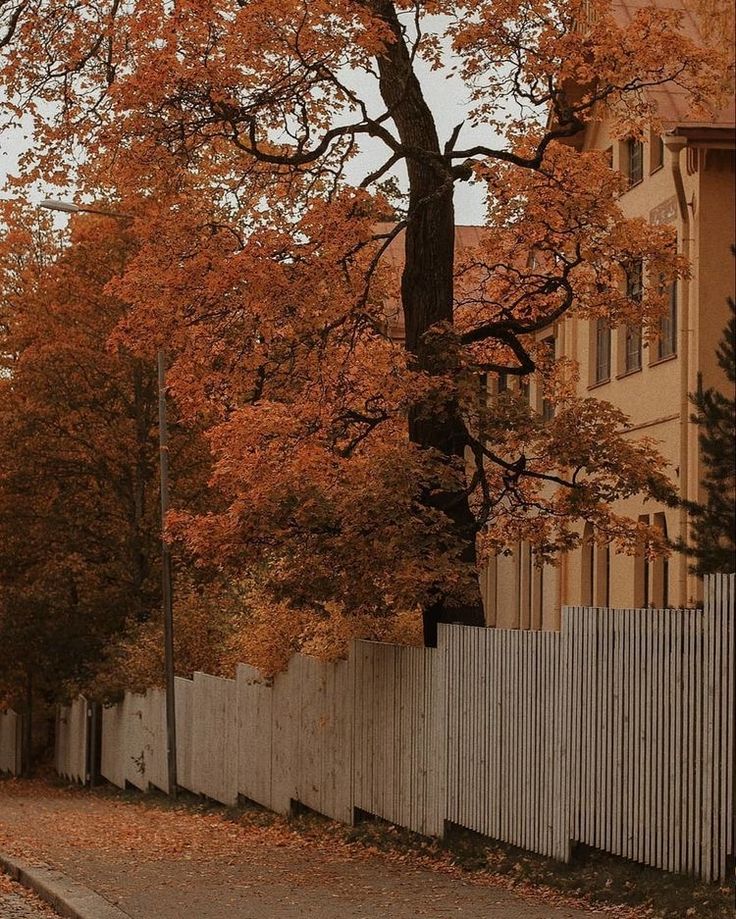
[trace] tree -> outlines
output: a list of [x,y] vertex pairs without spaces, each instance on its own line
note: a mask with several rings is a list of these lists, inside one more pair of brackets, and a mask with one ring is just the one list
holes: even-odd
[[[104,294],[104,287],[132,251],[131,238],[110,220],[85,217],[77,222],[69,239],[52,232],[50,223],[10,206],[5,215],[10,228],[0,243],[3,325],[0,340],[0,452],[3,458],[0,481],[0,695],[26,697],[31,680],[36,697],[51,702],[92,675],[106,644],[128,625],[155,616],[160,604],[160,525],[158,509],[157,383],[154,354],[131,352],[121,344],[108,346],[108,338],[127,308],[123,302]],[[177,480],[178,494],[192,505],[206,475],[205,456],[195,432],[177,427],[172,442],[176,462],[188,472]]]
[[[68,182],[74,153],[74,181],[91,195],[115,194],[133,215],[140,249],[114,290],[137,308],[128,324],[129,339],[150,342],[165,332],[174,354],[172,386],[182,408],[207,425],[226,511],[173,521],[194,552],[223,566],[256,565],[278,601],[286,595],[295,605],[333,602],[379,614],[420,606],[429,645],[440,621],[483,622],[475,568],[478,542],[499,545],[520,535],[533,540],[541,558],[576,544],[575,520],[583,515],[623,547],[662,545],[658,535],[612,513],[611,501],[637,491],[670,496],[661,463],[650,444],[631,444],[615,434],[624,419],[608,405],[572,398],[561,368],[546,367],[535,345],[536,332],[569,313],[618,323],[634,316],[653,328],[663,303],[654,289],[636,304],[620,295],[621,264],[641,257],[652,275],[672,279],[686,270],[669,249],[669,232],[624,217],[616,202],[623,187],[601,156],[573,149],[588,122],[608,110],[618,136],[637,135],[656,114],[645,93],[653,86],[675,85],[701,104],[716,91],[720,61],[681,35],[679,12],[639,8],[630,23],[619,22],[608,2],[475,0],[427,7],[384,0],[214,0],[177,0],[172,4],[103,2],[80,9],[48,0],[33,0],[4,8],[5,79],[13,103],[35,116],[40,152],[27,158],[27,176]],[[518,403],[486,406],[481,379],[498,374],[547,376],[559,406],[549,425]],[[454,187],[467,180],[486,184],[490,229],[477,251],[455,264]],[[448,72],[455,66],[473,107],[443,143],[419,64]],[[403,233],[404,260],[399,292],[406,332],[405,351],[385,336],[384,302],[393,289],[381,255]],[[352,186],[345,172],[365,138],[383,146],[387,158]],[[403,169],[407,193],[389,202],[388,174]],[[380,233],[374,229],[392,206],[401,219]],[[379,107],[361,89],[373,79]]]
[[717,360],[729,384],[730,394],[713,387],[691,394],[690,398],[696,412],[691,419],[700,426],[699,442],[704,470],[702,485],[705,495],[704,503],[693,502],[688,507],[691,517],[691,547],[684,547],[695,559],[694,570],[699,576],[720,572],[733,572],[736,568],[736,403],[733,393],[736,382],[736,303],[729,297],[731,315],[717,351]]

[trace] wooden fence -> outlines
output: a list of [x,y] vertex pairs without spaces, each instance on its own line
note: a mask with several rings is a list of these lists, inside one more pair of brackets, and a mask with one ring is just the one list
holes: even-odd
[[[178,781],[182,787],[232,806],[240,795],[285,814],[296,801],[348,824],[362,810],[422,833],[440,835],[448,822],[565,861],[576,841],[656,867],[698,875],[707,880],[725,878],[734,850],[734,665],[736,661],[734,575],[707,578],[704,610],[619,610],[571,608],[564,611],[562,632],[533,632],[441,626],[437,650],[356,641],[348,661],[328,665],[296,654],[286,672],[267,682],[250,666],[240,665],[235,681],[200,674],[176,681]],[[158,689],[102,711],[102,774],[115,785],[166,788],[165,695]],[[78,701],[58,718],[57,767],[64,775],[83,781],[83,747],[88,741]]]
[[55,769],[59,775],[72,781],[84,783],[88,781],[89,774],[88,770],[90,734],[89,704],[83,696],[79,696],[71,704],[58,707],[56,715],[55,748]]
[[353,797],[357,808],[423,834],[440,836],[444,830],[446,789],[445,708],[446,696],[443,670],[438,651],[357,641],[352,657],[354,668],[354,782]]
[[734,578],[708,578],[705,610],[604,610],[568,609],[564,630],[570,749],[567,795],[570,803],[568,831],[571,839],[665,870],[695,874],[708,879],[727,877],[727,857],[734,854],[733,820],[734,816]]
[[569,858],[570,842],[565,819],[569,800],[564,783],[568,769],[565,691],[565,676],[561,666],[564,635],[554,632],[508,631],[453,626],[440,628],[440,649],[446,670],[446,684],[454,689],[448,693],[447,744],[448,791],[445,817],[453,823],[563,861]]
[[7,774],[14,776],[20,775],[22,771],[22,717],[11,709],[0,710],[0,775]]

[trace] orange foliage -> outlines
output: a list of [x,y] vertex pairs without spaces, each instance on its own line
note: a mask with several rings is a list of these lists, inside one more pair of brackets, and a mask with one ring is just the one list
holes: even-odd
[[[4,213],[12,228],[0,245],[2,335],[0,377],[0,600],[0,694],[12,695],[25,690],[27,673],[32,674],[39,692],[58,693],[66,681],[85,680],[98,661],[102,647],[130,621],[141,620],[160,606],[157,396],[155,360],[151,352],[135,355],[123,346],[108,347],[107,339],[125,311],[125,304],[104,292],[105,285],[131,253],[131,240],[111,221],[80,220],[67,240],[53,233],[49,222],[11,207]],[[174,495],[192,505],[203,488],[208,465],[197,433],[176,428],[171,447],[180,461],[174,484]]]
[[[347,657],[352,639],[363,639],[417,645],[421,644],[421,617],[419,612],[399,612],[383,618],[357,614],[348,615],[334,603],[320,608],[295,608],[285,601],[276,599],[254,584],[245,582],[229,585],[208,583],[202,586],[185,579],[179,584],[175,597],[175,656],[177,673],[188,678],[196,671],[233,678],[239,663],[251,663],[269,677],[285,670],[292,655],[301,652],[329,661]],[[110,642],[93,679],[77,687],[92,697],[107,700],[116,699],[126,690],[143,692],[150,686],[162,686],[164,681],[163,630],[160,618],[141,624],[133,624],[121,638]]]
[[[441,620],[480,621],[475,544],[497,551],[519,537],[531,540],[542,558],[577,545],[580,518],[594,521],[598,538],[629,552],[641,540],[650,552],[663,550],[661,534],[615,512],[615,500],[638,492],[668,503],[677,499],[653,444],[624,437],[625,417],[608,404],[574,397],[570,381],[576,368],[546,360],[534,335],[567,314],[656,327],[666,284],[689,270],[675,254],[671,231],[625,217],[619,201],[624,185],[601,156],[565,146],[591,121],[610,114],[618,137],[637,136],[658,119],[648,89],[664,85],[688,95],[696,111],[718,104],[723,59],[685,36],[677,10],[640,8],[625,23],[608,0],[472,0],[417,9],[421,32],[403,29],[404,2],[177,0],[175,4],[102,2],[81,12],[62,2],[35,0],[9,21],[3,72],[12,111],[26,98],[39,143],[25,159],[19,183],[75,181],[81,192],[129,213],[137,250],[107,293],[130,305],[114,341],[142,353],[165,341],[172,357],[171,389],[184,419],[205,429],[213,461],[213,506],[182,506],[171,515],[171,531],[203,565],[258,585],[260,595],[240,636],[240,652],[272,670],[294,646],[333,656],[352,635],[410,609]],[[454,66],[472,100],[474,136],[463,147],[463,124],[442,145],[416,60],[450,74]],[[478,248],[452,263],[453,187],[464,180],[482,183],[487,191],[489,229]],[[498,374],[538,375],[557,412],[551,422],[516,398],[487,402],[481,382]],[[394,204],[407,245],[401,293],[379,257],[395,231],[375,232]],[[356,187],[345,173],[366,136],[385,147],[387,162]],[[648,281],[642,301],[626,300],[621,265],[641,258]],[[400,296],[407,333],[406,347],[386,336],[385,302]],[[351,80],[356,71],[379,75],[377,115]],[[383,179],[395,165],[406,171],[406,194],[395,195]]]

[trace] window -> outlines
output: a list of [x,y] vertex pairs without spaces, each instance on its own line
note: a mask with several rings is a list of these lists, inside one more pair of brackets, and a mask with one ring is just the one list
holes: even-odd
[[604,546],[598,545],[594,547],[595,561],[594,568],[595,580],[594,589],[595,605],[601,607],[608,607],[610,604],[610,546]]
[[[642,334],[641,325],[637,324],[626,325],[624,340],[624,372],[628,373],[642,369]],[[626,298],[635,302],[641,302],[643,291],[643,268],[641,259],[636,259],[626,267]]]
[[499,372],[498,377],[497,386],[497,390],[498,394],[505,393],[508,389],[508,372]]
[[[542,417],[545,422],[550,421],[554,416],[554,405],[551,400],[543,396],[541,409]],[[547,356],[550,363],[554,363],[556,356],[556,341],[555,336],[550,336],[545,339],[543,343],[547,351]]]
[[485,568],[485,576],[482,580],[485,620],[487,626],[492,627],[496,625],[498,602],[497,559],[496,555],[490,555]]
[[611,360],[611,331],[609,326],[605,320],[597,319],[595,326],[595,341],[594,370],[593,383],[600,383],[610,380]]
[[636,302],[640,302],[642,298],[643,288],[643,264],[641,259],[635,259],[626,266],[626,295],[628,299]]
[[594,554],[593,531],[592,524],[586,523],[584,529],[582,543],[581,574],[581,604],[584,606],[593,606],[594,567]]
[[[645,608],[649,606],[650,598],[650,564],[644,550],[644,545],[638,547],[635,560],[634,597],[634,603],[637,608]],[[649,515],[640,515],[638,519],[640,524],[649,525],[650,522]]]
[[626,141],[626,173],[629,181],[629,185],[632,186],[642,181],[643,177],[643,145],[641,141],[631,138]]
[[526,377],[520,378],[518,386],[519,396],[528,404],[530,400],[530,380]]
[[642,335],[641,326],[635,325],[627,325],[625,331],[625,351],[624,355],[625,361],[624,368],[626,373],[630,373],[641,369],[642,365]]
[[522,630],[531,628],[531,623],[533,596],[533,576],[534,570],[531,546],[526,540],[520,544],[520,607],[519,626]]
[[659,331],[657,343],[657,359],[663,359],[676,354],[677,325],[677,287],[676,282],[672,282],[669,293],[668,312],[659,320]]
[[533,579],[533,600],[532,609],[531,628],[538,630],[542,628],[544,612],[544,592],[545,588],[544,573],[544,565],[538,565],[536,558],[534,558]]
[[663,138],[659,135],[653,135],[651,140],[650,165],[650,173],[652,173],[663,166],[664,158],[664,149]]
[[[666,609],[669,604],[669,564],[666,556],[658,556],[652,564],[652,605],[659,609]],[[668,534],[666,515],[662,512],[653,514],[653,524],[660,529],[665,539]]]

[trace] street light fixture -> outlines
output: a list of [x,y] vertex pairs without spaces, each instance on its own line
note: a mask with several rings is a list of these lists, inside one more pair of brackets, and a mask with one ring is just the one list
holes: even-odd
[[[169,795],[176,798],[177,788],[175,694],[171,560],[170,550],[165,538],[165,519],[168,511],[169,495],[168,433],[166,396],[166,358],[164,350],[160,348],[157,355],[159,434],[160,488],[162,563],[162,598],[164,625],[167,743],[167,764]],[[39,206],[46,209],[70,214],[83,212],[104,216],[119,220],[131,220],[130,215],[80,205],[67,201],[46,198]]]
[[81,209],[74,203],[61,200],[49,199],[45,199],[38,205],[41,207],[46,209],[58,211],[66,213],[75,213]]
[[132,215],[124,214],[117,212],[88,206],[78,205],[73,202],[56,199],[44,199],[38,206],[46,209],[70,214],[79,213],[89,213],[108,217],[121,220],[128,220],[132,219]]

